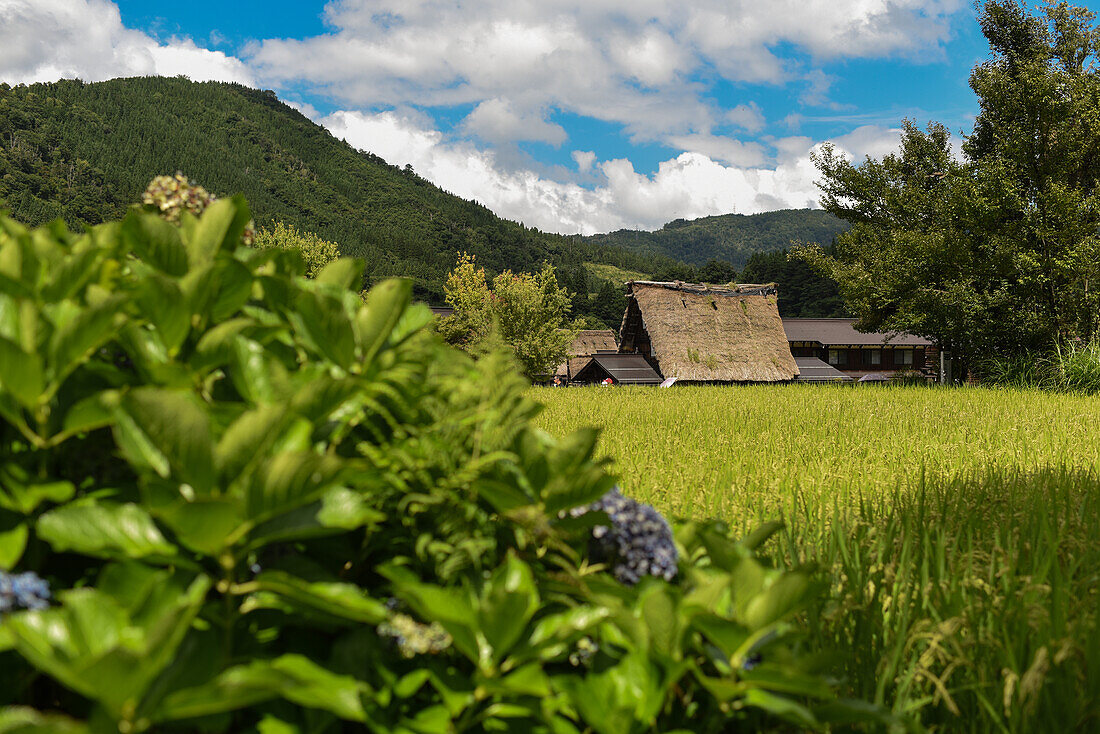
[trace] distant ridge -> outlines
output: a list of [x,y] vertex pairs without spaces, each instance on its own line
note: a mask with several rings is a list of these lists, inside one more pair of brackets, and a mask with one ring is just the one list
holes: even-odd
[[741,271],[754,253],[783,250],[791,246],[792,241],[815,242],[828,246],[836,235],[849,227],[846,223],[821,210],[803,209],[799,210],[780,210],[750,215],[730,214],[705,217],[693,220],[676,219],[657,231],[619,230],[611,233],[589,236],[587,242],[623,248],[640,253],[662,255],[695,265],[703,265],[711,259],[726,261]]

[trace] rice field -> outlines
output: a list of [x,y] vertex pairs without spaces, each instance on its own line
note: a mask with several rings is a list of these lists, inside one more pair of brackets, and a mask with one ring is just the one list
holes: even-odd
[[775,519],[805,505],[844,505],[916,486],[924,478],[948,479],[973,476],[991,469],[1026,472],[1049,469],[1090,470],[1100,467],[1100,397],[977,388],[953,389],[785,385],[781,386],[702,386],[657,390],[646,387],[538,389],[531,395],[546,407],[536,422],[545,430],[559,436],[586,425],[602,428],[599,450],[611,459],[625,491],[673,516],[720,517],[735,525]]
[[797,386],[545,389],[532,392],[546,407],[538,420],[543,429],[559,435],[586,424],[603,428],[598,451],[611,458],[624,490],[675,517],[719,516],[741,531],[781,518],[786,526],[766,547],[766,552],[786,564],[817,563],[829,588],[820,607],[805,612],[810,645],[834,674],[843,693],[885,706],[913,726],[944,732],[1100,731],[1100,397],[1021,390]]

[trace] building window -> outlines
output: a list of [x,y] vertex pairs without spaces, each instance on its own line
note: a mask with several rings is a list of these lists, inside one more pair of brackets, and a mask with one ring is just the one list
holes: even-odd
[[877,349],[864,351],[864,364],[871,366],[877,366],[881,365],[882,359],[881,360],[882,355],[881,350]]
[[904,350],[896,350],[894,353],[894,360],[895,366],[913,366],[913,350],[909,349]]
[[828,361],[830,365],[838,366],[847,365],[847,351],[838,349],[828,349]]

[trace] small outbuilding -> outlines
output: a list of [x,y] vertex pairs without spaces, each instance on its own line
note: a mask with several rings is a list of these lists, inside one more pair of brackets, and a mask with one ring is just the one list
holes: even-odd
[[816,357],[794,357],[799,371],[796,382],[826,383],[846,383],[850,384],[854,382],[853,378]]
[[624,354],[613,352],[598,352],[589,358],[587,362],[573,378],[573,383],[597,384],[609,379],[616,385],[659,385],[663,380],[641,354]]
[[621,330],[620,352],[640,354],[664,378],[677,378],[677,382],[782,382],[794,380],[799,371],[791,352],[777,308],[777,291],[775,285],[736,285],[723,287],[679,282],[632,281],[628,283],[628,304]]
[[557,367],[554,375],[567,382],[574,380],[576,375],[589,361],[591,356],[599,352],[618,352],[615,333],[609,329],[601,330],[582,330],[578,332],[570,348],[568,359]]

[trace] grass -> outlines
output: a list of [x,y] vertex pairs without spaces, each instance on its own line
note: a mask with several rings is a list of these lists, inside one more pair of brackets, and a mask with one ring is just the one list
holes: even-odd
[[534,397],[546,406],[537,423],[558,436],[587,425],[601,426],[600,451],[612,458],[624,490],[674,516],[718,516],[736,525],[760,522],[791,513],[803,503],[854,504],[860,499],[915,485],[922,476],[950,478],[995,467],[1006,470],[1082,469],[1100,466],[1100,397],[977,388],[945,389],[789,385],[781,386],[642,388],[579,388],[534,391]]
[[674,516],[720,516],[742,531],[777,517],[786,520],[785,531],[772,541],[771,552],[792,565],[815,561],[827,570],[833,584],[826,606],[807,616],[812,644],[830,664],[846,693],[886,705],[935,731],[1100,731],[1100,397],[1021,390],[797,386],[685,387],[668,390],[588,388],[535,392],[547,408],[539,419],[545,429],[559,434],[583,425],[603,426],[600,450],[613,458],[625,491]]
[[610,280],[617,284],[621,284],[633,280],[645,280],[647,275],[639,271],[626,270],[610,264],[594,263],[588,262],[583,264],[590,276],[600,280]]

